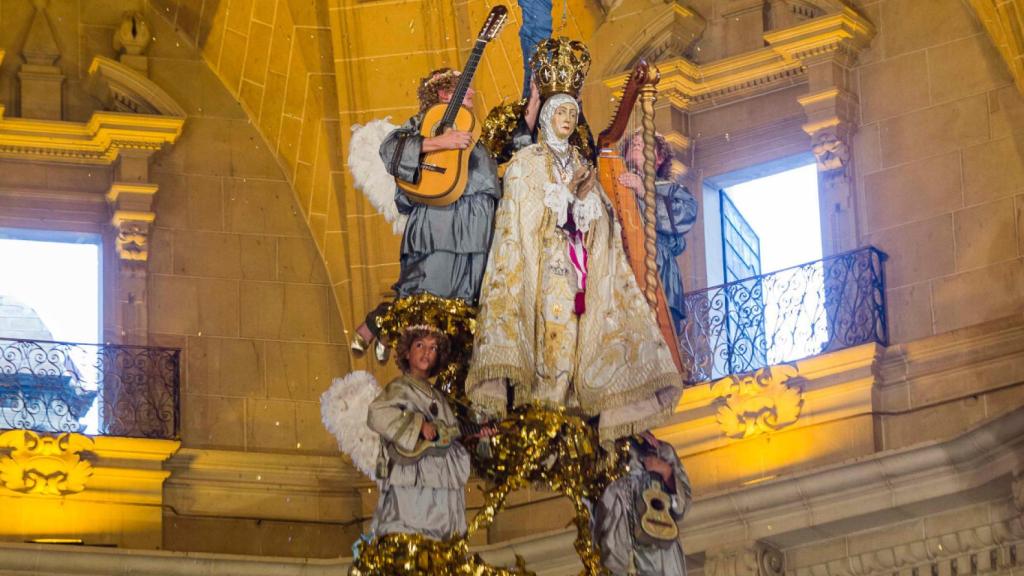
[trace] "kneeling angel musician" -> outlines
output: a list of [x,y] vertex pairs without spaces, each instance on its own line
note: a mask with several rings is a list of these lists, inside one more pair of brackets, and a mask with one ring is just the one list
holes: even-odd
[[351,457],[355,466],[379,483],[380,495],[371,526],[373,537],[397,533],[419,534],[439,541],[461,536],[466,532],[465,505],[465,488],[470,472],[469,454],[463,444],[458,420],[445,395],[431,385],[430,380],[444,363],[449,348],[447,337],[431,326],[406,327],[398,343],[395,359],[403,374],[380,389],[372,375],[360,370],[335,381],[321,399],[322,415],[325,426],[338,440],[340,448]]
[[628,444],[627,473],[610,484],[603,494],[597,508],[596,521],[596,538],[604,566],[615,576],[686,576],[685,558],[679,539],[679,527],[692,501],[690,481],[672,445],[658,440],[648,431],[625,440]]

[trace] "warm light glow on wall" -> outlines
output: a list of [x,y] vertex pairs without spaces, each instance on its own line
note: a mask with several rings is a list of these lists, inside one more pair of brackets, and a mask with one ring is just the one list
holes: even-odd
[[170,474],[162,469],[162,462],[176,452],[181,443],[173,441],[108,437],[94,437],[94,473],[84,492],[61,495],[22,494],[0,487],[0,509],[4,518],[0,523],[0,540],[23,542],[48,540],[79,541],[87,545],[112,545],[125,548],[158,549],[162,542],[162,521],[163,481]]

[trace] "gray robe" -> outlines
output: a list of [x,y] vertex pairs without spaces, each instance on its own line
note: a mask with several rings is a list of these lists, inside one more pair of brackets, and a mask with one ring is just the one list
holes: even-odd
[[[642,455],[634,442],[631,438],[629,473],[615,481],[606,488],[599,503],[596,518],[596,540],[600,549],[603,565],[615,576],[634,574],[641,576],[686,576],[685,557],[679,540],[666,547],[638,544],[633,536],[641,514],[636,505],[642,492],[646,487],[649,476],[642,463]],[[671,465],[673,470],[674,488],[670,512],[677,524],[681,524],[692,499],[689,479],[671,444],[661,442],[656,454]]]
[[[447,206],[430,206],[413,201],[397,186],[395,200],[399,212],[409,216],[401,244],[399,279],[393,287],[399,298],[421,293],[427,293],[446,298],[458,298],[476,304],[493,234],[494,215],[501,193],[495,161],[478,142],[470,153],[468,186],[457,201]],[[380,148],[380,155],[387,169],[395,178],[407,182],[418,182],[423,139],[419,134],[421,117],[415,116],[387,136]]]
[[380,495],[371,526],[373,533],[378,536],[391,533],[417,533],[440,541],[466,532],[465,507],[465,488],[470,472],[469,454],[457,439],[443,448],[436,448],[413,459],[398,456],[395,447],[411,452],[421,441],[421,426],[425,420],[432,421],[441,433],[447,429],[454,438],[458,436],[457,418],[443,395],[426,382],[409,375],[403,375],[389,383],[369,407],[367,422],[369,427],[380,435],[382,447],[377,475],[383,479]]

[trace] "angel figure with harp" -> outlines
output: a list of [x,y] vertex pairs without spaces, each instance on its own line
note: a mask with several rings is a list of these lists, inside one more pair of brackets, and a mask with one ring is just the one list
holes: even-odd
[[[656,252],[655,256],[660,282],[671,317],[672,326],[678,335],[686,316],[685,299],[681,273],[676,258],[682,254],[686,247],[685,235],[697,221],[698,203],[687,187],[679,181],[679,175],[675,173],[672,148],[662,134],[656,132],[653,139],[655,160],[654,164],[655,184],[655,219],[654,223]],[[619,174],[617,182],[634,193],[641,216],[646,215],[646,194],[643,173],[645,161],[645,140],[641,129],[636,129],[622,140],[620,149],[627,168],[626,172]]]
[[543,44],[531,61],[532,74],[544,100],[537,122],[538,142],[516,152],[505,173],[503,198],[496,216],[495,233],[481,294],[473,356],[465,391],[476,406],[493,415],[504,416],[511,396],[512,404],[566,409],[585,418],[598,419],[598,434],[603,443],[646,430],[671,414],[684,384],[651,310],[637,284],[623,251],[621,234],[610,203],[589,161],[568,140],[575,132],[580,110],[576,97],[587,72],[589,57],[581,43],[558,39]]

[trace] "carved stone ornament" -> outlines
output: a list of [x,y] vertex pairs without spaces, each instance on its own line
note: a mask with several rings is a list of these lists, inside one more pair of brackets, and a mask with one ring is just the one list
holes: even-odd
[[123,16],[121,24],[113,38],[113,48],[117,51],[123,51],[129,55],[141,55],[148,46],[151,40],[151,34],[148,25],[141,14],[137,12],[126,12]]
[[818,172],[830,172],[844,169],[848,162],[850,157],[849,149],[846,143],[835,135],[830,133],[826,133],[815,138],[815,142],[812,149],[817,161]]
[[149,243],[148,239],[151,225],[151,221],[137,220],[118,220],[116,224],[117,233],[116,240],[116,250],[120,258],[127,261],[145,262],[148,258]]
[[82,492],[94,471],[91,462],[81,456],[93,450],[94,444],[90,438],[76,433],[65,433],[55,437],[42,435],[26,430],[10,430],[0,435],[0,468],[0,486],[16,492],[57,496]]
[[763,542],[758,541],[716,550],[711,550],[707,552],[704,570],[705,576],[783,576],[785,572],[784,555],[780,550]]
[[798,375],[797,367],[790,365],[780,365],[761,369],[752,373],[728,376],[711,384],[711,393],[719,398],[717,420],[724,434],[732,438],[747,438],[780,429],[797,421],[802,407],[802,392],[797,386],[789,386],[787,382]]

